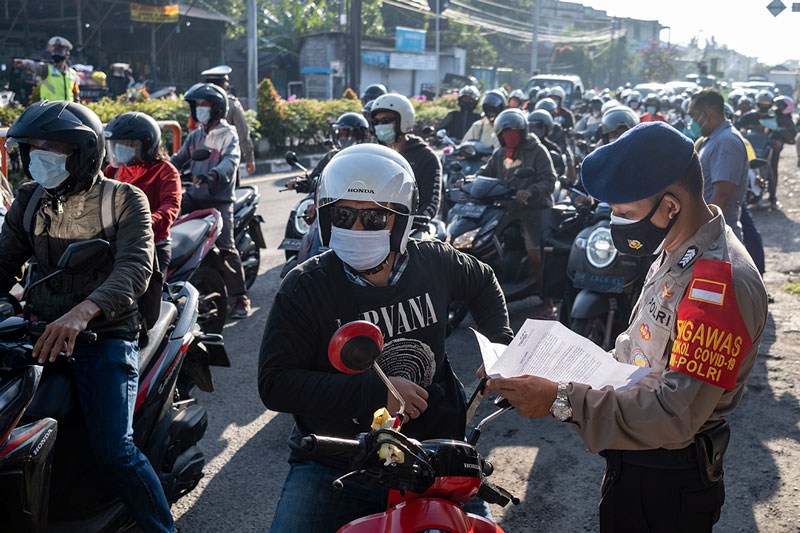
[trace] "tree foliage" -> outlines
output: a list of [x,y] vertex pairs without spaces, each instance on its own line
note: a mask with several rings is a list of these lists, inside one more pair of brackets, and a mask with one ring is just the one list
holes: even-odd
[[636,59],[636,63],[637,71],[641,77],[650,82],[665,82],[674,78],[676,71],[675,57],[676,53],[674,48],[670,48],[662,47],[656,40],[651,40],[645,48],[640,51]]

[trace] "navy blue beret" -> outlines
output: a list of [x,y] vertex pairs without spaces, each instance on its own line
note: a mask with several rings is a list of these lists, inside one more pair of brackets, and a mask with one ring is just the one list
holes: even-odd
[[613,142],[597,149],[584,159],[581,170],[581,180],[586,191],[595,198],[601,201],[613,204],[634,202],[652,196],[676,181],[688,167],[694,152],[694,143],[687,137],[668,124],[660,121],[642,123],[627,131]]

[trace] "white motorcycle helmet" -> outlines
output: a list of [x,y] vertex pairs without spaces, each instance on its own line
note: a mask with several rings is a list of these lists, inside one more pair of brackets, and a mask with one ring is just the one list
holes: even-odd
[[360,144],[343,149],[333,157],[323,170],[319,183],[317,197],[317,208],[319,219],[319,230],[322,244],[328,247],[331,235],[331,219],[329,207],[339,200],[361,201],[372,202],[395,213],[395,219],[390,238],[390,250],[405,254],[408,240],[413,224],[413,216],[418,206],[418,192],[413,170],[404,157],[388,147],[375,144]]
[[398,114],[398,126],[400,134],[404,134],[409,133],[413,130],[415,122],[415,110],[409,99],[402,95],[393,93],[380,96],[374,100],[371,110],[371,118],[374,120],[375,115],[381,111],[390,111]]
[[549,97],[555,97],[559,98],[557,104],[562,105],[566,96],[565,90],[560,86],[555,86],[550,89]]

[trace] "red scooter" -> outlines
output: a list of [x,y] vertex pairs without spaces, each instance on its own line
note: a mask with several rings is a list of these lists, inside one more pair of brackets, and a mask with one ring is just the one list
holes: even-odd
[[504,399],[496,404],[499,410],[482,420],[474,429],[466,442],[451,440],[428,440],[421,443],[402,434],[401,429],[406,405],[401,396],[375,362],[383,349],[383,338],[379,329],[371,322],[357,321],[344,325],[336,332],[329,345],[329,360],[338,371],[353,374],[373,369],[380,377],[400,404],[400,409],[392,418],[385,409],[377,410],[371,432],[359,434],[355,440],[309,435],[302,440],[302,447],[313,455],[352,459],[353,471],[332,482],[334,489],[341,490],[347,478],[366,477],[376,484],[390,489],[388,508],[385,512],[363,517],[341,527],[338,533],[409,533],[427,530],[435,530],[453,533],[503,533],[502,529],[491,520],[464,511],[462,507],[477,496],[487,502],[506,506],[510,501],[518,505],[519,499],[487,480],[494,470],[492,464],[480,456],[475,446],[484,425],[512,408]]

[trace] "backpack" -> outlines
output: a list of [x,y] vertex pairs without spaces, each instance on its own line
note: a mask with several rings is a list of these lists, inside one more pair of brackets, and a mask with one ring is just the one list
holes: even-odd
[[[156,263],[154,255],[152,266],[153,273],[144,292],[137,301],[138,308],[142,323],[140,344],[146,344],[146,331],[156,323],[161,309],[162,290],[164,281],[163,273],[155,268]],[[114,199],[120,182],[113,180],[106,179],[102,181],[100,194],[101,206],[100,214],[102,237],[114,246],[117,232],[117,223]],[[23,215],[23,229],[28,235],[32,248],[34,245],[34,219],[44,195],[44,188],[38,184],[30,198]]]

